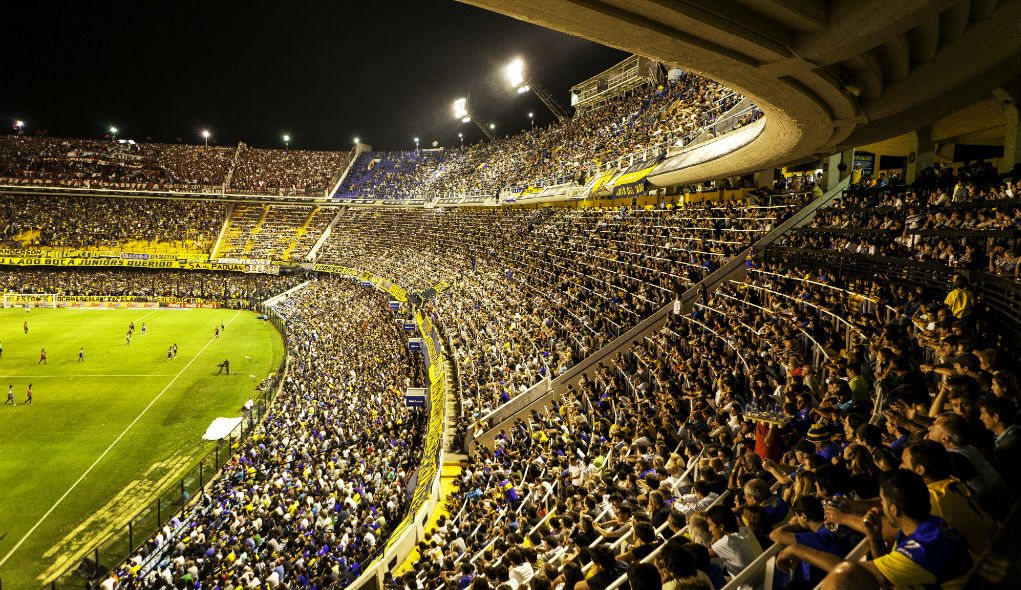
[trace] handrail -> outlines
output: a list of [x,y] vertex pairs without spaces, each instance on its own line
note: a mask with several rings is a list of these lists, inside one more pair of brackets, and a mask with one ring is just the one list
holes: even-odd
[[[768,567],[768,562],[775,559],[778,554],[784,549],[785,545],[778,543],[774,543],[766,549],[740,572],[734,576],[725,584],[721,590],[736,590],[755,579],[762,574],[762,571]],[[767,587],[772,588],[772,584]]]
[[[868,537],[864,537],[854,548],[852,548],[845,557],[845,561],[865,561],[870,547]],[[813,588],[813,590],[820,590],[822,585],[822,581]]]
[[[660,545],[648,555],[642,559],[640,563],[651,563],[656,559],[666,544],[665,542]],[[625,573],[618,578],[605,589],[608,590],[618,590],[623,584],[627,582],[627,577]],[[720,504],[726,498],[730,495],[731,491],[728,489],[713,502],[707,509]],[[670,537],[675,538],[685,535],[689,526],[686,526]]]

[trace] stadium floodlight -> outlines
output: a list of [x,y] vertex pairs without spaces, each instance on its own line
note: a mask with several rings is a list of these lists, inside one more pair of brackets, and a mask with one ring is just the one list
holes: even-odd
[[282,139],[285,144],[285,150],[289,150],[289,145],[291,138],[289,134],[283,134]]
[[457,98],[453,104],[454,117],[458,119],[463,123],[471,122],[471,117],[468,110],[467,103],[468,98]]
[[525,81],[524,72],[525,65],[523,59],[519,58],[515,58],[505,69],[505,74],[511,86],[517,89],[523,86]]
[[360,139],[357,137],[355,137],[354,140],[354,144],[356,145],[360,143]]
[[490,123],[489,125],[489,129],[491,130],[495,130],[495,125],[494,123]]
[[205,146],[208,147],[208,142],[209,138],[211,135],[210,131],[204,129],[201,133],[202,137],[204,138]]
[[458,135],[459,137],[460,143],[463,147],[463,133],[459,133]]
[[114,126],[111,126],[109,129],[109,133],[114,136],[118,133],[118,129]]
[[24,127],[24,122],[21,120],[17,120],[14,126],[20,129]]
[[[488,139],[492,140],[493,136],[489,132],[478,120],[472,113],[470,99],[470,93],[469,96],[456,99],[453,104],[454,116],[462,122],[460,123],[466,123],[474,121],[481,131],[485,134]],[[462,142],[463,145],[463,137]]]
[[535,81],[527,77],[525,73],[525,62],[520,58],[516,58],[504,68],[505,75],[510,84],[519,95],[532,91],[557,118],[561,122],[566,121],[569,116],[569,111],[555,100],[551,94]]
[[532,128],[534,128],[534,116],[533,112],[529,112],[528,115],[530,122]]

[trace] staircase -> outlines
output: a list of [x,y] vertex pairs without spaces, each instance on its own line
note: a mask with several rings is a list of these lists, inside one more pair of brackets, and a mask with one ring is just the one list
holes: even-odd
[[244,249],[243,253],[248,254],[252,249],[254,241],[254,237],[261,229],[272,207],[268,205],[263,207],[262,213],[257,222],[251,231],[250,236]]
[[229,168],[225,177],[224,182],[221,188],[221,193],[226,194],[230,185],[234,171],[240,159],[241,153],[245,145],[243,142],[239,142],[236,148],[235,153]]
[[230,203],[225,219],[218,236],[213,248],[210,254],[210,258],[215,258],[225,234],[232,220],[235,213],[236,207],[236,203]]
[[302,235],[306,232],[309,225],[319,210],[319,207],[314,207],[305,220],[303,224],[295,233],[292,237],[282,256],[283,259],[288,260],[292,251]]

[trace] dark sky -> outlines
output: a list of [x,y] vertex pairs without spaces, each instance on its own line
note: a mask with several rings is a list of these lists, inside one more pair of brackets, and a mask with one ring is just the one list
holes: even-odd
[[281,135],[290,133],[292,148],[349,149],[354,136],[378,149],[412,149],[417,135],[423,145],[455,145],[460,130],[468,143],[483,137],[474,124],[464,125],[452,118],[451,102],[471,90],[473,109],[479,118],[496,124],[498,134],[514,133],[528,126],[528,112],[533,112],[539,125],[554,119],[533,94],[517,95],[505,83],[501,68],[518,55],[527,61],[529,75],[541,82],[562,104],[569,104],[569,87],[626,58],[625,53],[453,1],[215,2],[56,2],[3,0],[0,60],[4,69],[0,92],[0,122],[8,133],[15,119],[24,119],[28,135],[45,128],[52,137],[100,137],[114,124],[123,138],[200,143],[199,130],[209,128],[221,146],[242,140],[255,147],[282,147]]

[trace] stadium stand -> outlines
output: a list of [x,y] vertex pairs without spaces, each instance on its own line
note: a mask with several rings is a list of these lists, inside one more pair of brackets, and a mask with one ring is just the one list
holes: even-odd
[[68,248],[208,256],[222,225],[227,207],[222,203],[201,201],[91,197],[5,195],[0,201],[1,237],[5,247],[30,249],[47,248]]
[[120,270],[94,269],[72,270],[38,267],[13,270],[7,267],[0,271],[0,292],[27,293],[49,293],[60,295],[135,297],[141,298],[170,297],[218,301],[243,300],[246,306],[252,302],[260,302],[300,284],[304,278],[300,275],[278,276],[272,275],[202,271],[138,269]]
[[238,258],[284,260],[302,260],[326,228],[337,214],[336,209],[328,208],[273,205],[246,205],[237,205],[229,219],[219,250],[215,253],[214,258]]
[[118,588],[174,587],[201,581],[238,588],[285,587],[342,587],[355,578],[380,549],[409,506],[404,491],[421,458],[426,412],[404,406],[402,387],[426,383],[421,361],[407,355],[407,338],[394,321],[383,295],[349,280],[325,278],[288,299],[278,309],[293,330],[290,339],[294,368],[284,386],[284,394],[257,432],[236,453],[221,476],[174,534],[153,536],[125,565]]
[[[455,370],[459,437],[469,452],[455,490],[444,499],[450,511],[418,546],[418,558],[386,585],[397,590],[441,588],[510,590],[652,588],[814,587],[828,577],[879,574],[898,588],[920,583],[957,587],[1017,506],[1018,405],[1017,352],[1021,347],[1021,285],[1018,281],[1019,182],[981,164],[921,171],[910,186],[897,177],[864,175],[838,197],[814,187],[762,201],[642,205],[625,198],[610,205],[444,209],[406,206],[449,193],[477,193],[580,180],[624,157],[677,147],[745,99],[690,73],[661,87],[633,91],[576,120],[461,149],[362,154],[337,198],[390,200],[395,207],[338,209],[276,204],[18,196],[3,202],[5,244],[14,247],[166,248],[227,258],[302,260],[318,245],[315,263],[368,272],[404,289],[411,304],[439,324]],[[401,387],[428,385],[422,366],[386,305],[389,297],[323,273],[280,305],[296,366],[286,382],[284,399],[207,492],[103,582],[105,588],[204,586],[259,588],[343,588],[365,572],[409,508],[410,474],[422,460],[424,413],[404,406]],[[347,163],[344,153],[164,146],[6,137],[0,145],[6,182],[60,186],[225,188],[228,193],[316,196],[334,183]],[[4,291],[255,299],[277,294],[308,278],[199,272],[22,270],[0,273]],[[564,390],[508,419],[492,415],[538,384],[563,377],[580,370]],[[491,446],[478,436],[495,429]]]
[[241,142],[238,147],[238,155],[231,175],[227,193],[264,195],[309,196],[322,197],[328,189],[332,188],[331,181],[335,180],[345,168],[348,162],[349,154],[345,152],[325,151],[263,149],[251,148]]
[[[428,150],[363,154],[355,163],[354,171],[343,184],[335,197],[345,199],[363,198],[400,201],[447,193],[479,193],[494,194],[501,189],[575,182],[584,177],[591,176],[622,157],[651,150],[658,155],[676,143],[682,143],[692,132],[704,128],[744,98],[710,80],[690,73],[657,87],[637,89],[579,117],[563,123],[537,128],[509,138],[447,150]],[[752,111],[735,126],[740,127],[757,119],[762,114]]]
[[265,149],[250,148],[242,142],[235,147],[199,146],[176,144],[141,143],[125,140],[89,140],[9,135],[0,137],[0,183],[7,185],[25,185],[39,187],[63,187],[83,189],[116,189],[164,192],[227,193],[253,195],[275,195],[324,197],[346,167],[351,156],[349,152]]

